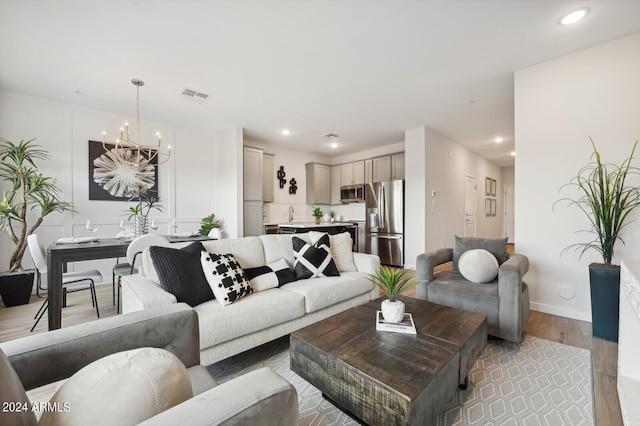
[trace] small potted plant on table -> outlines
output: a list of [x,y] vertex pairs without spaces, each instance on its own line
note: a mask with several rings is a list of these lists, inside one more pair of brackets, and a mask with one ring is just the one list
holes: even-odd
[[221,238],[221,224],[219,219],[217,219],[215,213],[210,214],[201,219],[201,226],[199,230],[199,234],[203,236],[208,236],[212,238],[219,239]]
[[393,268],[385,266],[381,266],[376,272],[370,276],[370,280],[374,283],[387,298],[381,302],[381,309],[384,319],[389,322],[397,323],[403,320],[405,310],[405,304],[397,298],[402,292],[416,285],[416,281],[411,281],[413,277],[410,275],[410,271],[405,269]]

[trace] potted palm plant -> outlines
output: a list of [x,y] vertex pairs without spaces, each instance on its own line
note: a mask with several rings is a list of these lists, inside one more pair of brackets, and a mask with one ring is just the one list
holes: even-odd
[[630,155],[618,165],[603,162],[593,140],[590,139],[593,148],[592,161],[580,169],[570,182],[562,187],[576,187],[580,195],[577,199],[567,198],[559,199],[556,203],[564,201],[580,209],[587,217],[591,226],[588,230],[583,231],[594,235],[590,241],[573,244],[564,249],[562,253],[571,250],[578,250],[581,256],[589,250],[594,250],[602,256],[603,263],[593,263],[589,265],[593,336],[617,342],[618,338],[618,327],[620,280],[620,266],[612,264],[614,256],[614,248],[617,242],[625,243],[620,234],[621,230],[630,223],[629,215],[640,203],[640,188],[627,185],[627,178],[633,174],[639,174],[640,169],[631,165],[638,142],[634,143]]
[[404,303],[397,298],[402,292],[416,285],[416,281],[411,281],[412,277],[409,270],[381,266],[375,274],[371,274],[369,279],[374,283],[387,298],[381,302],[381,309],[384,319],[389,322],[398,323],[404,318],[405,307]]
[[27,248],[27,236],[33,234],[43,221],[44,217],[54,212],[62,212],[71,209],[71,205],[59,199],[59,190],[54,179],[38,172],[36,161],[50,158],[49,153],[34,143],[34,139],[27,141],[22,140],[17,144],[0,137],[0,179],[9,183],[9,189],[5,190],[0,205],[0,228],[7,232],[9,239],[14,243],[14,249],[9,260],[9,271],[0,275],[0,292],[6,306],[28,303],[33,283],[33,271],[24,271],[22,265],[23,257]]
[[316,224],[320,224],[321,220],[323,216],[323,212],[320,207],[315,207],[312,213],[313,218],[314,216],[315,222]]

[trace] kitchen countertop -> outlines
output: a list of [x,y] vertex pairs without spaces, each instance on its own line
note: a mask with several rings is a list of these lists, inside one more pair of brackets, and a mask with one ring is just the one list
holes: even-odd
[[300,228],[307,228],[316,227],[320,228],[325,227],[343,227],[354,226],[354,222],[321,222],[319,225],[314,222],[291,222],[289,223],[279,223],[278,225],[279,227]]

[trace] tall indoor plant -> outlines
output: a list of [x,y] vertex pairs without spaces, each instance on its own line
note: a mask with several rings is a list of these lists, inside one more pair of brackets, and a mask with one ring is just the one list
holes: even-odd
[[[15,143],[0,137],[0,179],[8,183],[0,203],[0,228],[7,232],[10,239],[14,244],[14,249],[9,260],[9,272],[14,274],[2,274],[8,279],[15,280],[15,273],[23,271],[22,262],[27,246],[27,236],[34,233],[41,224],[46,216],[54,212],[62,212],[71,209],[71,204],[59,199],[59,190],[53,178],[45,176],[39,172],[36,164],[36,160],[48,160],[50,156],[47,151],[33,143],[35,139]],[[24,278],[29,285],[26,302],[31,292],[33,277],[31,272],[30,283],[28,277]],[[6,285],[1,285],[2,290],[9,290]],[[3,299],[6,305],[7,301],[3,293]]]
[[587,217],[591,225],[590,229],[585,231],[594,235],[590,241],[573,244],[564,249],[563,253],[569,250],[578,250],[581,256],[588,250],[595,250],[602,256],[603,262],[589,265],[592,313],[592,324],[593,336],[617,342],[618,326],[620,279],[620,266],[612,264],[615,244],[619,241],[625,244],[619,232],[631,222],[628,215],[640,204],[640,188],[627,184],[628,176],[639,174],[640,170],[631,164],[639,141],[634,142],[630,155],[619,164],[603,163],[594,141],[590,139],[593,148],[592,161],[583,167],[578,172],[566,186],[577,188],[580,195],[577,199],[563,198],[555,203],[565,201],[570,205],[578,207]]

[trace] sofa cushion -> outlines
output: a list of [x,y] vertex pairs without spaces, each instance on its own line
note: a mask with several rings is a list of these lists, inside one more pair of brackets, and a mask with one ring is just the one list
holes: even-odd
[[215,297],[205,276],[201,265],[200,256],[203,249],[201,242],[194,242],[180,249],[158,246],[149,247],[149,251],[159,278],[159,283],[164,290],[174,295],[178,302],[185,302],[193,307]]
[[204,250],[201,254],[201,264],[206,278],[218,302],[223,305],[229,305],[240,298],[253,292],[251,285],[240,265],[232,254],[221,254],[209,253]]
[[223,306],[213,301],[206,302],[193,308],[198,314],[200,332],[200,348],[203,349],[249,334],[304,316],[305,312],[305,301],[302,295],[277,288],[266,291],[256,292],[227,306]]
[[158,348],[139,348],[110,355],[93,362],[81,369],[68,379],[53,396],[50,403],[58,403],[62,410],[45,410],[40,421],[40,425],[84,425],[103,424],[117,413],[118,424],[136,424],[162,412],[191,398],[193,394],[189,375],[185,367],[176,356],[166,350]]
[[[329,236],[331,255],[339,272],[352,272],[357,271],[354,261],[353,254],[353,242],[351,236],[348,232],[345,232]],[[323,235],[329,235],[326,233],[311,231],[310,230],[309,235],[311,242],[315,244]]]
[[283,258],[264,266],[253,268],[248,268],[244,269],[245,274],[249,280],[254,291],[261,291],[277,287],[290,282],[296,281],[296,276]]
[[296,237],[292,237],[293,250],[295,259],[294,266],[294,271],[297,279],[305,279],[318,277],[339,276],[339,273],[331,256],[328,234],[325,234],[312,245],[306,243],[302,240]]
[[366,274],[358,272],[347,272],[336,277],[330,277],[301,280],[284,285],[280,289],[304,296],[305,308],[306,313],[314,312],[373,290],[374,286]]
[[23,385],[5,353],[0,348],[0,402],[4,403],[13,403],[22,408],[26,407],[26,410],[17,410],[12,407],[4,407],[0,412],[0,424],[5,425],[21,425],[28,426],[37,424],[35,413],[31,409],[29,400],[24,389]]
[[458,264],[460,273],[468,280],[474,283],[487,283],[494,280],[498,273],[499,266],[495,256],[486,250],[482,249],[467,250],[461,255]]
[[455,236],[455,243],[454,243],[452,264],[454,272],[459,270],[458,263],[460,257],[465,251],[475,249],[485,249],[495,256],[499,265],[500,265],[506,261],[508,256],[507,251],[507,238],[494,239],[490,239],[471,237],[461,237]]
[[303,233],[299,234],[272,234],[262,235],[258,237],[262,241],[265,257],[265,264],[271,263],[281,258],[284,258],[288,265],[293,269],[295,259],[293,252],[292,239],[294,236],[301,239],[307,243],[311,243],[308,233]]
[[222,254],[232,253],[242,268],[249,268],[261,266],[267,264],[262,243],[258,237],[253,236],[235,239],[228,239],[203,241],[203,246],[208,253]]

